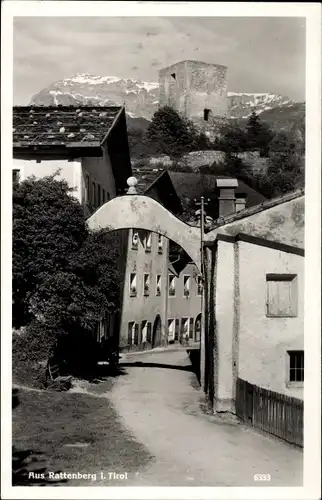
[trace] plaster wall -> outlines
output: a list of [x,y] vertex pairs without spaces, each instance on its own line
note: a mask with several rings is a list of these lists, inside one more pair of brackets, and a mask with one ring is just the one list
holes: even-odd
[[[239,323],[238,327],[239,359],[239,377],[251,383],[270,390],[303,399],[303,384],[289,383],[289,361],[288,350],[304,350],[304,257],[243,242],[238,242],[239,252],[239,262],[237,272],[239,284]],[[281,274],[297,274],[297,317],[267,317],[266,312],[266,277],[268,273]]]

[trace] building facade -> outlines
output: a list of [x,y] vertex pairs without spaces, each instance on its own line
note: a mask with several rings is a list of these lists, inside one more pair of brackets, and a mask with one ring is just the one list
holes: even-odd
[[215,329],[218,357],[213,360],[216,384],[215,397],[215,405],[218,410],[234,411],[235,394],[237,377],[263,388],[303,400],[304,370],[304,193],[300,191],[276,200],[269,200],[261,205],[222,220],[219,227],[212,232],[215,238],[211,252],[215,271],[215,307],[211,321]]
[[[88,217],[107,201],[127,191],[126,179],[132,175],[128,141],[125,111],[123,107],[103,107],[83,106],[78,108],[71,106],[21,106],[13,108],[13,153],[12,172],[13,180],[23,180],[33,176],[37,179],[57,174],[56,179],[64,179],[72,190],[70,194],[77,199],[84,207],[85,216]],[[104,315],[94,334],[100,340],[119,332],[119,319],[112,315]],[[124,264],[126,260],[128,238],[127,231],[119,233],[119,265],[121,277],[125,275]],[[123,293],[123,281],[121,280],[119,293]]]

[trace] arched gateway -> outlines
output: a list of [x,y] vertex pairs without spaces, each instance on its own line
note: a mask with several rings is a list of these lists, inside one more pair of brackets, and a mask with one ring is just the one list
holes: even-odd
[[[152,198],[142,195],[137,195],[135,188],[137,180],[133,177],[128,180],[129,189],[127,195],[114,198],[103,205],[88,219],[88,226],[90,230],[96,231],[101,230],[112,231],[124,229],[139,229],[160,234],[178,244],[190,257],[194,262],[201,274],[202,271],[201,244],[201,229],[198,227],[191,226],[183,222]],[[201,382],[203,386],[205,362],[205,345],[204,328],[202,328],[200,342],[200,356]],[[159,344],[159,325],[156,323],[154,330],[154,344]],[[203,307],[205,307],[205,301],[203,301]]]
[[200,229],[189,225],[179,219],[156,201],[146,196],[133,194],[123,196],[114,198],[103,205],[88,219],[88,225],[91,230],[97,230],[104,229],[109,231],[134,228],[154,232],[160,234],[173,241],[183,248],[195,263],[199,270],[201,270],[201,261],[200,252],[201,242]]

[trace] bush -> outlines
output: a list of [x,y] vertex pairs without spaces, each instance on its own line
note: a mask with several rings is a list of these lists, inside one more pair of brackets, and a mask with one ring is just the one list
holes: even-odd
[[38,180],[31,178],[13,187],[13,323],[16,328],[26,326],[25,334],[14,339],[22,353],[16,353],[16,360],[23,364],[31,365],[51,356],[57,348],[59,339],[66,336],[83,332],[85,337],[91,336],[93,329],[104,313],[117,311],[119,304],[119,275],[117,263],[120,242],[116,234],[89,233],[82,207],[77,200],[70,196],[70,189],[65,181],[57,181],[53,176]]

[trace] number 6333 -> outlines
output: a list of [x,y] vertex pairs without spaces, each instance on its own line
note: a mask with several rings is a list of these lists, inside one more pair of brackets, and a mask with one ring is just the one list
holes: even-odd
[[255,474],[254,477],[254,481],[270,481],[271,479],[271,475],[269,474]]

